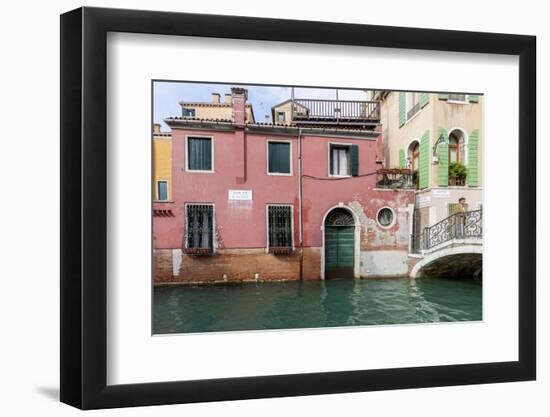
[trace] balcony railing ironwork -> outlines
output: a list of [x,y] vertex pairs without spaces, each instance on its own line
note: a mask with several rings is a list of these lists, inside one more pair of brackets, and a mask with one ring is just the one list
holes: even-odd
[[386,168],[377,170],[377,177],[376,186],[377,188],[394,189],[410,189],[414,188],[414,183],[412,174],[410,169],[394,169]]
[[463,212],[458,212],[451,215],[437,223],[431,226],[425,227],[421,233],[411,235],[411,249],[412,253],[418,253],[424,250],[429,250],[437,246],[455,239],[482,239],[483,235],[482,220],[482,209]]
[[380,121],[380,101],[374,101],[333,100],[325,99],[294,99],[293,113],[292,117],[295,122],[322,124],[325,123],[343,123],[354,124],[377,123]]

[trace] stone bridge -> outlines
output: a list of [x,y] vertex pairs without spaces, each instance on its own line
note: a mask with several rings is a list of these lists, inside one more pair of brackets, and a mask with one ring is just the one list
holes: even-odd
[[409,274],[411,278],[424,277],[482,277],[482,254],[483,250],[482,229],[482,210],[476,210],[463,213],[456,213],[430,227],[426,227],[420,236],[413,236],[412,252],[409,256]]

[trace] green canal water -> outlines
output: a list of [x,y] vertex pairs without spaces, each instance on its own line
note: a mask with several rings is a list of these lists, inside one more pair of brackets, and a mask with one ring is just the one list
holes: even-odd
[[469,321],[482,321],[482,282],[471,279],[426,278],[414,280],[393,278],[364,280],[344,279],[338,280],[256,283],[197,286],[163,286],[154,288],[153,334],[177,333],[309,328],[347,326]]

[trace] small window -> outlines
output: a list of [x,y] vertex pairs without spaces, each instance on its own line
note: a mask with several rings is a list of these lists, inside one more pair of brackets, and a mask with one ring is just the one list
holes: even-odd
[[448,99],[449,101],[462,102],[466,102],[467,98],[468,97],[464,94],[450,94],[448,95]]
[[168,185],[167,181],[157,181],[157,200],[162,201],[167,201],[168,199]]
[[201,249],[207,252],[211,252],[213,247],[213,206],[208,204],[188,204],[186,207],[186,232],[185,236],[187,249]]
[[192,137],[188,137],[188,170],[205,171],[212,171],[212,138]]
[[277,122],[280,123],[284,123],[286,120],[286,116],[285,112],[277,112]]
[[393,212],[390,208],[387,207],[380,209],[377,215],[377,220],[380,225],[384,227],[388,227],[392,225],[394,220],[394,214]]
[[268,144],[268,173],[273,174],[291,174],[291,144],[288,142],[273,142],[269,141]]
[[417,92],[411,92],[406,94],[406,102],[407,120],[414,116],[420,109],[420,99],[421,93]]
[[196,115],[196,111],[195,109],[183,108],[182,111],[182,116],[185,117],[195,117]]
[[330,174],[334,176],[346,176],[350,175],[350,169],[349,146],[335,145],[331,145],[330,150]]
[[276,205],[272,206],[268,206],[268,242],[270,251],[275,252],[283,248],[289,249],[292,248],[292,213],[291,206]]

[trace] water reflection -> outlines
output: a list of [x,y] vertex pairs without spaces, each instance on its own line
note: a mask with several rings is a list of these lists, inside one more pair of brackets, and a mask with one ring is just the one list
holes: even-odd
[[154,333],[174,333],[324,327],[476,320],[481,320],[481,281],[431,278],[423,278],[418,280],[402,279],[386,279],[358,280],[350,279],[277,283],[257,283],[230,285],[160,287],[154,288]]

